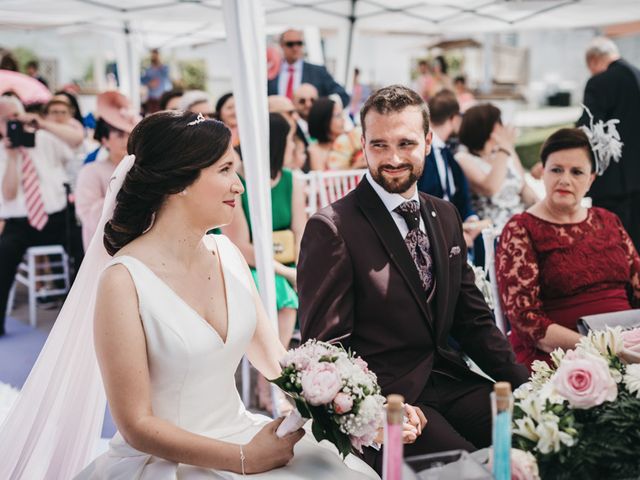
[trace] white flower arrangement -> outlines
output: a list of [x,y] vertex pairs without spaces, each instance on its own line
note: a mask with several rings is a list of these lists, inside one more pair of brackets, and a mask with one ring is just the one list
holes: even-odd
[[627,389],[630,393],[635,394],[636,398],[640,398],[640,364],[633,364],[627,366],[626,371],[623,377],[624,384]]
[[[637,426],[640,422],[640,364],[627,364],[622,353],[640,342],[640,330],[624,332],[619,328],[609,328],[604,331],[592,332],[578,343],[575,349],[566,351],[557,348],[551,355],[552,365],[542,362],[534,362],[530,381],[516,390],[513,423],[514,445],[533,454],[537,459],[542,478],[628,478],[631,473],[640,471],[640,433]],[[602,448],[603,440],[611,448]]]

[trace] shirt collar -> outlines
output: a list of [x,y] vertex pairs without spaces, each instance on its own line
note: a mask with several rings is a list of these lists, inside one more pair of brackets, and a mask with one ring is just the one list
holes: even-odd
[[431,144],[432,148],[436,148],[441,149],[445,147],[446,145],[444,141],[432,130],[432,142]]
[[413,196],[408,199],[397,193],[391,193],[387,191],[373,179],[369,171],[367,171],[365,175],[370,184],[382,201],[389,212],[392,212],[404,202],[414,200],[420,203],[418,193],[418,189],[416,188]]
[[[295,71],[298,72],[302,70],[303,62],[304,61],[302,58],[290,65],[293,66]],[[288,73],[290,64],[285,60],[283,60],[281,66],[281,70],[279,70],[283,73]]]

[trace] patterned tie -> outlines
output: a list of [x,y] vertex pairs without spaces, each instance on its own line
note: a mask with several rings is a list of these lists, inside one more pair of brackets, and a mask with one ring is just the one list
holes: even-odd
[[405,238],[405,242],[418,271],[425,293],[429,294],[433,286],[433,264],[428,236],[420,229],[420,207],[418,201],[412,200],[403,203],[393,210],[403,217],[407,224],[409,231]]
[[294,66],[290,65],[288,68],[289,77],[288,78],[285,95],[291,100],[293,100],[293,93],[294,75],[295,71]]
[[45,210],[40,188],[39,178],[33,162],[26,149],[21,147],[20,152],[22,156],[22,183],[27,211],[28,223],[37,230],[41,231],[46,225],[48,221],[48,216]]

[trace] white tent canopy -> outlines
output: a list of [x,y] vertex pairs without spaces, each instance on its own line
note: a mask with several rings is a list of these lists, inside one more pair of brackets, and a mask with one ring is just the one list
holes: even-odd
[[[408,32],[427,34],[461,34],[530,29],[573,28],[614,24],[640,18],[640,3],[636,0],[501,0],[430,0],[426,1],[396,0],[390,3],[376,0],[252,0],[254,5],[263,6],[267,25],[312,25],[324,28],[341,29],[354,22],[355,28],[362,30]],[[49,29],[68,31],[85,29],[122,32],[125,20],[129,22],[131,33],[145,37],[145,44],[155,46],[193,44],[222,38],[225,32],[221,0],[59,0],[52,2],[45,0],[2,0],[0,4],[0,29],[34,30]]]

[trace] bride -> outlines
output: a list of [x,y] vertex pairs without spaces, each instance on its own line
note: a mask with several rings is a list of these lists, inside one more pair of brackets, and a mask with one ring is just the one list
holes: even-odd
[[[224,236],[203,236],[203,231],[231,222],[235,203],[244,189],[234,170],[230,131],[221,123],[188,113],[162,112],[144,118],[131,133],[128,148],[130,155],[115,174],[124,176],[126,165],[130,167],[115,200],[112,218],[104,225],[104,246],[112,257],[99,279],[95,301],[94,342],[109,405],[119,431],[111,441],[108,452],[94,460],[76,479],[233,479],[248,473],[264,479],[378,478],[374,471],[352,454],[343,462],[331,444],[319,444],[302,429],[280,438],[274,433],[282,419],[274,420],[247,412],[235,387],[234,373],[245,352],[255,367],[268,379],[279,375],[278,359],[286,354],[262,307],[248,268],[237,248]],[[64,470],[52,465],[69,459],[51,454],[48,466],[30,470],[19,460],[9,478],[23,478],[26,471],[41,472],[43,478],[63,478],[48,474]],[[32,456],[43,450],[33,449]]]

